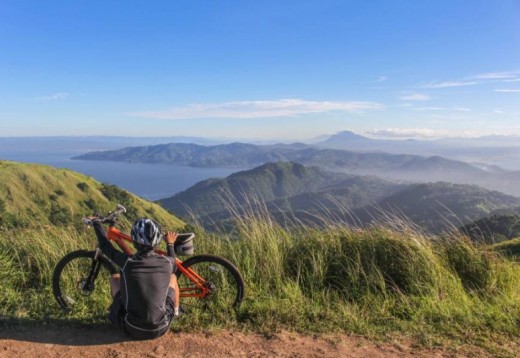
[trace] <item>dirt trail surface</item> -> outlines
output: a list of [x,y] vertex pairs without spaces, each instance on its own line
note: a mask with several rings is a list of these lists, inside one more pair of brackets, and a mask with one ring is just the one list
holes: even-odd
[[87,328],[75,327],[13,327],[11,328],[0,328],[0,358],[9,357],[76,357],[89,358],[112,357],[116,358],[133,357],[294,357],[408,357],[483,356],[487,355],[477,348],[463,348],[457,351],[417,349],[408,344],[378,344],[362,338],[343,335],[334,335],[317,338],[285,332],[269,337],[260,335],[229,331],[221,331],[213,333],[169,333],[158,339],[150,341],[130,341],[123,335],[104,327]]

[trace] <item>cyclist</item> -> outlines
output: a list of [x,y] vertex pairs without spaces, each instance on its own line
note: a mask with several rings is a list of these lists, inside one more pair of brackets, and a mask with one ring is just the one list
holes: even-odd
[[107,238],[104,228],[97,217],[89,217],[93,224],[100,247],[103,253],[121,268],[120,273],[110,276],[110,284],[113,302],[110,308],[109,318],[113,326],[122,330],[134,339],[150,339],[162,336],[169,328],[174,317],[179,315],[179,292],[177,280],[175,275],[176,269],[174,246],[177,236],[175,232],[167,232],[165,238],[167,245],[167,256],[160,255],[154,252],[154,248],[159,245],[163,237],[159,225],[151,219],[141,218],[134,223],[131,232],[132,241],[137,251],[133,256],[129,256],[115,249]]

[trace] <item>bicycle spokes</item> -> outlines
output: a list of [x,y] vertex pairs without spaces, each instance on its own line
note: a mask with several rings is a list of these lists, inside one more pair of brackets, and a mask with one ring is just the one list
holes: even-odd
[[[181,296],[181,304],[201,308],[215,308],[228,309],[232,307],[235,301],[237,293],[236,281],[226,268],[218,263],[199,262],[189,267],[189,272],[185,275],[181,275],[179,279],[179,284]],[[192,279],[195,275],[202,280],[198,280]]]
[[110,303],[110,294],[109,273],[103,265],[91,255],[91,257],[85,256],[75,257],[62,265],[59,280],[59,285],[61,300],[60,304],[63,308],[77,312],[90,312],[99,310],[104,312]]

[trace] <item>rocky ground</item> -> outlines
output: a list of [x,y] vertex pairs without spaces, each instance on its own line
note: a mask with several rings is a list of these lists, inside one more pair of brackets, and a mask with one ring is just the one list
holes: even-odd
[[474,356],[492,356],[478,347],[469,347],[434,349],[417,348],[408,343],[375,343],[364,338],[342,335],[334,335],[318,337],[307,336],[286,332],[267,337],[263,335],[230,331],[198,333],[170,333],[158,339],[150,341],[129,341],[125,336],[106,327],[32,327],[13,327],[0,329],[0,358],[9,357],[112,357],[116,358],[131,357],[298,357],[406,357],[410,356],[429,357]]

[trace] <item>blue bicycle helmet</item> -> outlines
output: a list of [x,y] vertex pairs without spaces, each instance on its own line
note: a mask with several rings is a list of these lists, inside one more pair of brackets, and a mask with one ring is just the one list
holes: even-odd
[[162,237],[160,226],[154,221],[150,219],[144,218],[139,218],[134,224],[132,228],[131,233],[132,240],[137,247],[153,248],[160,244]]

